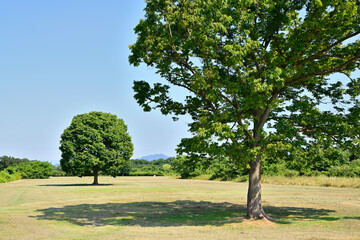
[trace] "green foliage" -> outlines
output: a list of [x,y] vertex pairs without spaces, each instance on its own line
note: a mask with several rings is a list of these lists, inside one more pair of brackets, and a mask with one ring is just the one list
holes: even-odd
[[242,162],[236,162],[232,161],[227,158],[223,159],[219,158],[209,159],[211,158],[203,158],[200,162],[196,159],[192,159],[186,156],[177,156],[174,161],[172,167],[177,175],[180,175],[181,178],[192,178],[196,177],[200,175],[206,175],[210,176],[210,179],[220,179],[225,181],[228,180],[232,180],[240,176],[247,174],[248,169],[244,166],[238,165]]
[[1,171],[13,165],[15,165],[24,162],[28,162],[29,160],[25,158],[23,158],[21,159],[9,156],[3,156],[1,157],[0,158],[0,171]]
[[34,179],[42,179],[47,178],[51,176],[63,176],[64,174],[60,167],[56,167],[51,164],[47,162],[43,162],[35,160],[31,161],[25,158],[21,159],[7,156],[2,156],[4,157],[0,157],[0,167],[7,167],[0,172],[0,182],[6,182],[18,180],[23,178]]
[[355,160],[348,164],[339,166],[331,166],[328,171],[328,176],[339,177],[360,177],[360,160]]
[[323,174],[319,171],[315,170],[306,170],[301,173],[302,176],[311,177],[317,177],[322,175]]
[[62,170],[61,165],[58,166],[56,166],[53,172],[52,176],[64,176],[67,174]]
[[150,161],[145,160],[141,159],[133,160],[130,161],[131,165],[131,167],[129,175],[134,176],[151,176],[155,175],[158,176],[169,175],[173,174],[172,167],[173,161],[174,163],[174,158],[170,158],[166,159],[161,159]]
[[10,172],[4,171],[0,171],[0,183],[4,183],[13,181],[20,180],[21,178],[21,174],[16,172],[12,174],[8,173]]
[[[354,177],[359,176],[360,170],[360,160],[356,160],[356,155],[352,154],[347,150],[339,148],[323,148],[317,145],[312,145],[307,149],[293,149],[290,151],[278,152],[271,154],[267,154],[263,160],[262,165],[262,173],[267,176],[281,176],[285,177],[310,176],[314,177],[324,175],[335,177]],[[193,163],[186,158],[182,158],[182,161],[176,160],[173,166],[178,174],[185,178],[192,178],[201,175],[210,175],[210,179],[232,180],[247,174],[248,169],[244,166],[239,166],[239,163],[229,161],[229,159],[222,159],[218,158],[201,162],[197,162],[195,169]]]
[[120,168],[119,170],[119,174],[117,175],[122,176],[129,176],[130,174],[130,172],[132,168],[131,163],[131,159],[130,161],[126,161]]
[[170,164],[166,164],[162,165],[162,168],[165,174],[168,175],[170,172],[172,168]]
[[299,176],[299,172],[298,171],[286,168],[286,166],[285,164],[275,163],[276,164],[272,164],[269,166],[267,168],[263,173],[268,176],[279,176],[290,177],[294,177]]
[[16,174],[20,174],[21,178],[28,179],[45,179],[55,175],[58,174],[56,167],[51,164],[47,162],[43,162],[35,160],[33,161],[23,162],[21,163],[7,168],[5,171],[12,175]]
[[109,113],[94,112],[84,114],[80,114],[74,117],[69,127],[65,129],[61,136],[60,149],[62,152],[61,167],[66,173],[78,176],[94,175],[94,185],[98,172],[116,177],[121,172],[121,168],[129,160],[133,152],[133,146],[124,121]]
[[349,164],[356,155],[352,154],[351,152],[340,147],[330,147],[326,148],[318,144],[309,145],[305,148],[297,148],[294,146],[289,150],[279,151],[275,153],[271,153],[267,154],[263,161],[262,168],[263,173],[269,176],[285,176],[283,174],[289,170],[297,171],[300,175],[311,176],[318,176],[322,174],[332,176],[350,176],[347,174],[341,174],[341,169],[345,170],[350,168]]
[[350,155],[351,154],[347,151],[342,150],[344,149],[331,147],[327,148],[323,148],[322,146],[317,145],[313,145],[309,147],[308,148],[308,149],[304,155],[308,163],[308,170],[315,171],[324,172],[324,173],[332,166],[339,166],[345,164],[349,162]]
[[184,156],[177,156],[174,160],[173,165],[172,165],[174,170],[176,174],[180,175],[180,177],[184,179],[191,178],[198,176],[203,173],[204,173],[204,166],[202,162],[192,158]]
[[247,168],[243,166],[239,166],[239,162],[235,162],[228,159],[227,158],[223,159],[220,158],[216,158],[210,161],[211,163],[206,172],[207,173],[211,175],[210,179],[220,179],[225,181],[228,180],[232,180],[240,176],[247,174]]

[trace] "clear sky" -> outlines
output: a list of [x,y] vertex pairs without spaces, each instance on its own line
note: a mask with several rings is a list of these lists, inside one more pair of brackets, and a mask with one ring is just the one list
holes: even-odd
[[57,163],[61,156],[59,145],[60,136],[75,115],[92,111],[99,111],[112,113],[123,119],[127,125],[134,144],[134,158],[159,153],[175,157],[175,149],[181,138],[188,136],[187,127],[189,119],[183,118],[174,123],[170,116],[163,116],[159,111],[143,112],[134,99],[132,85],[134,80],[160,81],[154,70],[143,66],[136,68],[128,64],[129,45],[134,43],[136,39],[133,29],[143,16],[145,4],[144,0],[125,1],[121,0],[30,0],[1,1],[0,12],[0,91],[0,156],[5,155]]

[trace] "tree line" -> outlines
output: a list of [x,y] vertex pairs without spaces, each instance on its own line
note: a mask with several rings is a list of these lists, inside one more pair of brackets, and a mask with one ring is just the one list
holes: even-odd
[[[283,176],[287,177],[306,176],[318,176],[322,175],[330,177],[360,177],[360,156],[349,151],[339,148],[324,148],[318,145],[313,145],[306,149],[294,149],[290,152],[286,151],[266,154],[263,159],[261,173],[266,176]],[[190,158],[186,157],[178,157],[173,161],[172,168],[174,173],[182,178],[192,178],[201,175],[208,175],[210,180],[216,179],[223,180],[232,180],[242,176],[247,178],[250,166],[244,164],[240,165],[228,158],[204,158],[203,161],[194,161]]]
[[163,159],[159,159],[151,161],[140,159],[133,159],[126,163],[122,169],[120,175],[127,176],[150,176],[157,175],[155,176],[175,175],[175,172],[173,168],[173,165],[175,158],[170,157],[172,158]]
[[21,179],[45,179],[51,176],[62,176],[65,174],[60,167],[57,167],[48,162],[44,162],[36,160],[30,160],[26,158],[17,158],[9,156],[2,156],[0,159],[0,183],[4,183]]
[[[267,154],[262,163],[262,174],[268,176],[283,176],[287,177],[306,176],[319,176],[321,175],[331,177],[360,177],[360,155],[345,149],[333,147],[329,148],[325,148],[320,145],[310,145],[306,148],[295,148],[285,151],[279,151]],[[190,157],[178,156],[165,159],[161,159],[150,161],[140,159],[128,161],[121,169],[120,176],[163,176],[170,175],[177,176],[181,178],[192,178],[201,175],[208,175],[210,180],[218,179],[221,180],[231,180],[248,175],[249,166],[245,164],[240,165],[228,158],[208,158],[204,157],[201,161],[194,161]]]
[[[346,150],[339,148],[323,148],[317,145],[313,145],[306,149],[294,149],[290,152],[278,152],[275,154],[269,154],[264,157],[262,168],[262,174],[268,176],[283,176],[287,177],[304,176],[317,176],[322,175],[332,177],[360,177],[360,155],[352,153]],[[239,177],[247,178],[249,166],[244,165],[240,166],[236,163],[226,158],[205,158],[201,161],[192,162],[191,158],[183,156],[178,156],[165,159],[160,159],[151,161],[140,159],[133,159],[126,161],[117,174],[117,176],[176,176],[184,179],[189,178],[193,178],[202,175],[207,175],[210,180],[233,180]],[[53,176],[78,176],[73,174],[62,171],[61,166],[55,166],[49,163],[25,158],[17,158],[3,155],[0,159],[0,183],[24,179],[44,179]],[[107,175],[100,171],[99,175]],[[94,176],[90,172],[87,176]]]

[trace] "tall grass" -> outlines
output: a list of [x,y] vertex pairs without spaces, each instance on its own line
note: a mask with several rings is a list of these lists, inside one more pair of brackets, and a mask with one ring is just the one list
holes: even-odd
[[[360,188],[360,177],[329,177],[324,175],[316,176],[296,176],[292,177],[280,176],[267,176],[263,175],[261,181],[262,183],[278,185],[293,185],[306,186],[325,187],[348,188]],[[202,174],[191,179],[198,180],[207,180],[224,181],[221,179],[211,179],[211,175]],[[238,182],[245,182],[248,180],[248,176],[241,176],[231,181]]]
[[291,185],[310,186],[325,187],[348,188],[360,188],[360,178],[356,177],[334,177],[320,176],[308,177],[304,176],[298,177],[293,177],[273,176],[262,176],[262,183],[272,184],[279,185]]

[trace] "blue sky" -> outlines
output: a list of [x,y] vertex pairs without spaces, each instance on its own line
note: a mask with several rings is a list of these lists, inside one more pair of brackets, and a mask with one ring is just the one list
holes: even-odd
[[[123,0],[55,0],[51,1],[41,0],[12,0],[1,2],[0,13],[0,108],[1,112],[0,123],[0,156],[4,155],[34,159],[56,163],[60,160],[61,153],[58,148],[61,133],[68,126],[75,115],[92,111],[99,111],[112,113],[123,119],[128,126],[134,145],[134,158],[152,154],[161,153],[171,156],[175,156],[175,149],[181,138],[189,136],[187,125],[190,119],[184,118],[174,123],[169,116],[164,116],[158,111],[146,113],[139,107],[133,97],[132,84],[134,80],[146,80],[153,82],[160,80],[153,69],[142,66],[136,68],[128,64],[129,45],[134,43],[136,39],[133,29],[143,16],[145,4],[144,0],[121,1]],[[174,94],[181,95],[181,91]]]

